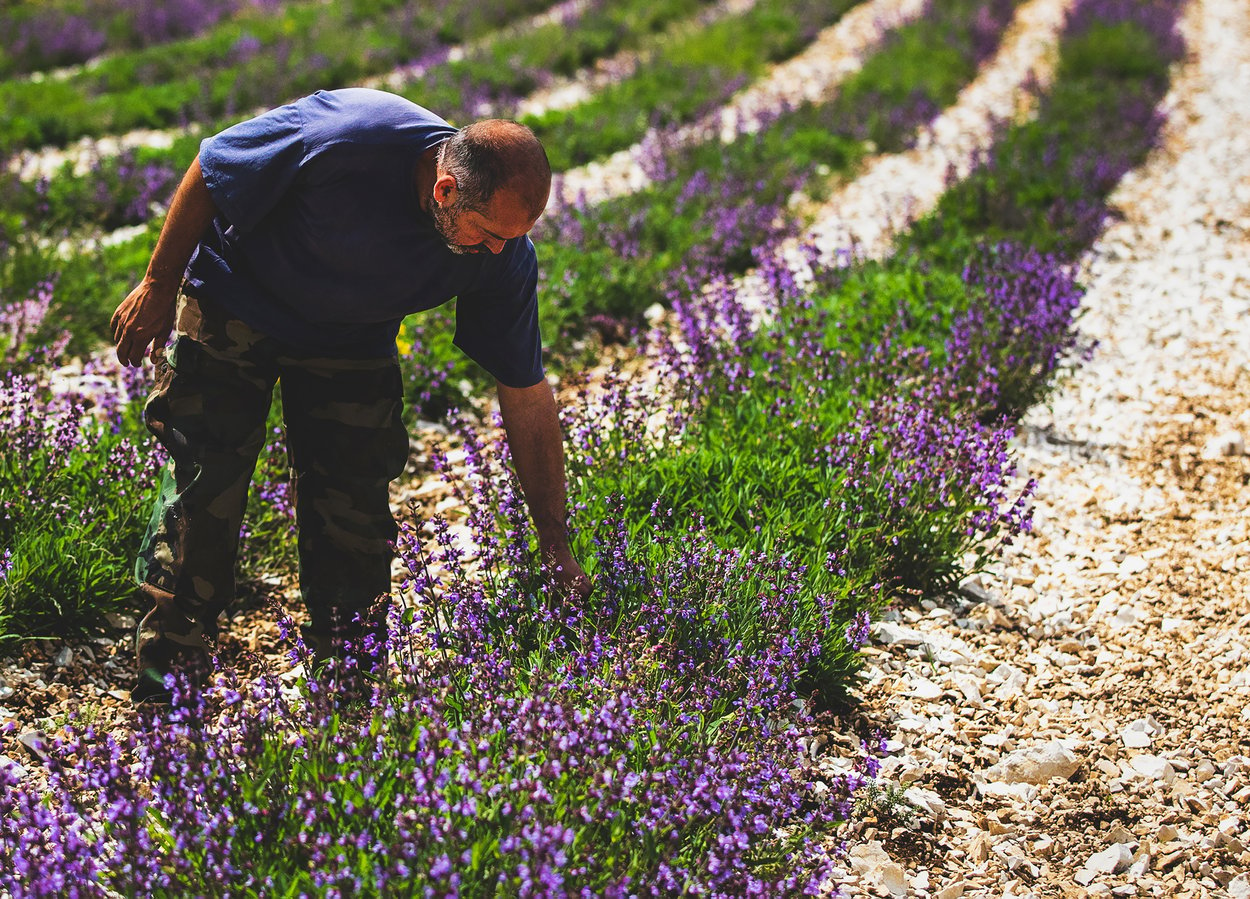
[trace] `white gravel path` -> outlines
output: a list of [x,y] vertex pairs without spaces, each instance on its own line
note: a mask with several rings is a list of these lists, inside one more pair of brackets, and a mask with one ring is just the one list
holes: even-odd
[[1171,113],[1164,146],[1112,197],[1124,219],[1109,228],[1087,259],[1084,332],[1101,343],[1096,354],[1045,407],[1028,415],[1016,446],[1024,474],[1040,478],[1035,529],[984,577],[971,581],[960,605],[903,607],[877,626],[859,695],[887,729],[893,751],[883,772],[918,809],[910,817],[882,812],[856,835],[843,880],[846,895],[1238,897],[1250,896],[1250,463],[1244,444],[1250,432],[1250,77],[1250,11],[1241,0],[1192,0],[1183,25],[1191,53],[1164,104]]

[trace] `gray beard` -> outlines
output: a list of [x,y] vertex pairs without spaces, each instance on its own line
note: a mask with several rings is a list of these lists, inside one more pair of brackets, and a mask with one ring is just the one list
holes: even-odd
[[441,207],[436,203],[432,203],[431,213],[435,229],[443,239],[445,244],[450,251],[459,255],[474,255],[482,252],[481,245],[466,246],[452,242],[449,235],[456,231],[460,215],[459,206]]

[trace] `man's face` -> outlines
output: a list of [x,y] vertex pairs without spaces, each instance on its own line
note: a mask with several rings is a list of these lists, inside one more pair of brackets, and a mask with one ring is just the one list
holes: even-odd
[[435,199],[430,208],[435,228],[451,251],[458,254],[500,253],[507,240],[526,235],[537,220],[530,218],[519,198],[513,191],[503,187],[497,191],[485,209],[464,206],[452,180],[450,192],[443,190],[446,186],[441,179],[435,186]]

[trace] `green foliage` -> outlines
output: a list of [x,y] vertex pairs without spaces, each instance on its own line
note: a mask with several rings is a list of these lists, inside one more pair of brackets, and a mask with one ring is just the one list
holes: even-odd
[[0,397],[0,414],[9,424],[0,440],[0,542],[12,567],[0,580],[0,638],[53,632],[68,633],[97,626],[106,611],[135,612],[133,563],[155,493],[156,479],[151,448],[142,437],[135,409],[124,410],[118,431],[73,406],[46,420],[22,419],[49,399],[39,388],[25,395],[10,382]]
[[266,431],[269,436],[258,458],[242,526],[236,578],[240,583],[262,578],[289,578],[297,569],[297,544],[290,469],[283,430],[280,398],[276,391],[266,425]]
[[1125,83],[1140,82],[1145,86],[1165,76],[1170,62],[1155,36],[1140,24],[1130,21],[1096,22],[1082,34],[1066,42],[1057,71],[1058,82],[1094,88],[1099,80]]
[[987,159],[965,180],[950,187],[935,210],[902,239],[901,246],[951,260],[965,254],[974,243],[1008,241],[1072,259],[1095,237],[1102,223],[1102,200],[1126,170],[1141,162],[1150,145],[1141,140],[1167,77],[1169,59],[1158,39],[1135,21],[1123,21],[1111,24],[1099,22],[1064,42],[1054,82],[1035,120],[1005,128]]
[[81,137],[148,127],[169,127],[188,120],[222,119],[237,110],[277,104],[320,88],[345,85],[356,79],[389,69],[409,60],[415,46],[432,46],[433,35],[454,43],[482,33],[511,18],[544,8],[550,0],[514,0],[510,3],[435,10],[398,6],[379,17],[357,18],[349,2],[287,5],[278,16],[257,12],[225,22],[205,34],[107,58],[68,77],[0,82],[0,104],[7,112],[0,126],[0,152],[42,144],[60,145]]
[[846,2],[820,4],[818,11],[772,0],[765,0],[741,15],[732,16],[688,34],[661,43],[654,54],[634,76],[608,86],[588,100],[569,110],[555,110],[523,120],[537,133],[547,147],[554,169],[565,170],[624,148],[639,140],[649,127],[665,127],[689,121],[706,108],[709,100],[723,98],[726,88],[758,76],[768,63],[785,59],[802,48],[814,25],[829,25],[853,4]]

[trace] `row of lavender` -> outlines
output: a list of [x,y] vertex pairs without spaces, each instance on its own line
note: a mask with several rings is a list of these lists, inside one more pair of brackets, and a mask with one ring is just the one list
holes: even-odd
[[[786,269],[765,265],[771,289],[766,317],[750,312],[728,279],[709,290],[684,290],[675,265],[668,284],[681,335],[657,334],[645,342],[645,357],[661,375],[662,401],[622,376],[593,387],[568,412],[578,543],[598,582],[590,608],[569,608],[544,592],[522,506],[503,470],[504,451],[461,427],[468,469],[448,470],[470,510],[479,575],[464,574],[464,545],[438,520],[431,540],[405,530],[408,609],[392,613],[390,654],[399,674],[376,688],[372,709],[339,709],[325,683],[307,683],[292,697],[273,679],[242,685],[225,676],[209,702],[182,708],[174,725],[120,740],[82,731],[60,749],[47,799],[8,774],[0,848],[7,887],[16,895],[134,893],[324,894],[387,893],[562,895],[772,895],[815,891],[829,870],[822,834],[847,811],[855,779],[815,792],[795,746],[814,720],[799,699],[838,689],[871,611],[900,586],[934,590],[956,575],[960,553],[1026,525],[1026,508],[1006,492],[1010,416],[1034,401],[1075,344],[1071,319],[1080,294],[1070,269],[1108,212],[1100,199],[1153,140],[1167,63],[1180,53],[1173,29],[1176,1],[1081,0],[1066,30],[1059,76],[1035,124],[1005,130],[991,156],[880,266],[818,266],[814,282],[800,288]],[[559,227],[630,227],[638,211],[573,210]],[[698,192],[734,208],[733,173],[706,170]],[[735,262],[718,250],[691,279],[697,286]]]
[[9,37],[0,51],[0,77],[40,72],[57,67],[81,64],[106,51],[115,52],[151,46],[202,33],[246,7],[257,6],[276,7],[274,0],[174,0],[124,0],[117,2],[102,0],[79,0],[79,2],[23,3],[9,4],[0,14],[0,31]]
[[332,0],[318,3],[248,4],[234,16],[201,35],[106,57],[58,77],[12,79],[0,83],[0,101],[8,112],[0,127],[0,150],[63,144],[84,136],[213,120],[260,105],[274,105],[328,83],[343,82],[385,72],[421,54],[477,37],[523,16],[551,8],[552,0],[515,0],[487,5],[448,0],[423,5],[387,0]]

